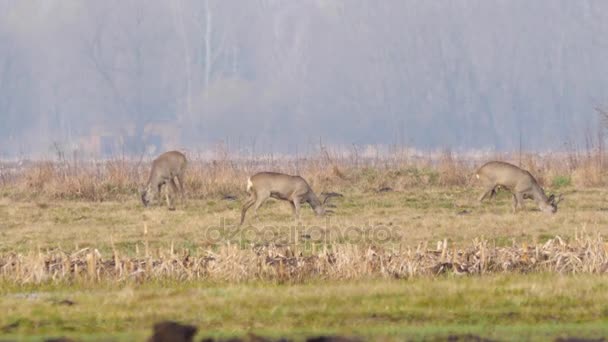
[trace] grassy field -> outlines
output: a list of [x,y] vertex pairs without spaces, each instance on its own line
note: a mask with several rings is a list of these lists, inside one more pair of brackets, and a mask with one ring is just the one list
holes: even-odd
[[[606,292],[608,210],[603,155],[585,154],[539,157],[528,154],[521,159],[550,193],[566,193],[557,215],[544,215],[528,200],[526,212],[511,213],[511,196],[503,191],[495,201],[478,205],[479,190],[469,183],[476,163],[458,159],[448,152],[437,159],[410,157],[392,159],[352,160],[328,154],[318,158],[289,161],[259,160],[235,162],[228,158],[210,162],[193,160],[187,175],[188,200],[172,212],[162,205],[144,209],[135,194],[147,175],[147,165],[119,159],[98,163],[71,161],[0,165],[0,295],[0,339],[37,340],[57,335],[86,340],[142,340],[150,335],[152,324],[162,320],[173,320],[198,326],[200,335],[224,338],[249,334],[300,339],[316,335],[339,334],[373,340],[438,340],[470,334],[500,340],[543,340],[573,336],[592,338],[608,336],[608,302]],[[244,227],[237,228],[246,176],[258,168],[303,174],[316,191],[339,191],[345,196],[333,200],[335,214],[319,219],[306,207],[299,222],[293,221],[288,203],[269,200],[260,210],[260,221],[249,216]]]
[[[306,243],[308,237],[314,242],[320,228],[327,231],[325,243],[379,243],[391,245],[413,246],[423,241],[432,243],[445,239],[456,246],[467,243],[476,238],[483,237],[503,246],[517,242],[541,242],[558,235],[564,238],[573,236],[575,232],[608,233],[607,189],[559,189],[568,193],[556,216],[540,213],[531,201],[527,201],[527,212],[511,213],[511,196],[503,191],[496,201],[477,206],[478,190],[465,188],[433,189],[380,193],[346,193],[344,198],[335,200],[335,214],[325,218],[317,218],[307,206],[302,211],[302,218],[298,225],[291,217],[291,208],[287,203],[270,200],[259,210],[260,221],[248,216],[245,227],[237,232],[235,226],[240,214],[240,202],[220,199],[206,200],[190,200],[172,213],[160,206],[145,209],[135,198],[123,201],[91,202],[85,201],[0,199],[0,252],[18,252],[59,248],[66,250],[93,247],[105,252],[116,249],[123,253],[133,253],[146,242],[150,248],[201,249],[219,243],[231,243],[243,246],[273,242]],[[218,235],[219,227],[233,233]],[[387,234],[373,234],[379,229],[385,229]]]
[[[271,337],[287,337],[301,339],[307,336],[336,334],[378,340],[403,340],[444,339],[449,336],[472,334],[500,340],[541,340],[572,336],[595,338],[608,335],[608,287],[604,276],[545,275],[507,275],[480,277],[392,280],[376,280],[336,282],[315,282],[291,285],[280,285],[264,283],[230,284],[198,283],[148,283],[140,286],[107,284],[96,285],[24,287],[3,286],[0,323],[4,337],[35,340],[43,336],[68,336],[85,340],[141,340],[150,335],[151,323],[168,318],[199,326],[199,336],[228,337],[251,333]],[[68,299],[73,305],[64,305]]]
[[[136,245],[146,241],[151,248],[187,248],[194,249],[218,242],[242,244],[269,243],[269,237],[278,241],[291,241],[293,227],[297,225],[300,236],[313,235],[319,227],[333,230],[328,243],[352,243],[367,242],[361,238],[376,239],[389,244],[414,245],[422,241],[433,242],[446,239],[457,245],[482,236],[502,245],[518,241],[533,243],[559,235],[563,237],[571,236],[577,231],[608,233],[608,207],[605,203],[608,191],[601,189],[559,189],[567,193],[557,215],[547,215],[538,211],[533,202],[527,201],[527,212],[511,213],[511,196],[503,191],[496,201],[477,206],[478,190],[465,188],[431,189],[371,194],[367,193],[346,193],[344,198],[333,200],[337,207],[334,214],[324,218],[315,217],[311,210],[304,208],[300,224],[296,225],[291,216],[291,209],[287,203],[270,200],[259,210],[260,221],[248,217],[242,234],[228,234],[217,239],[218,226],[235,231],[240,213],[240,201],[217,200],[190,200],[172,213],[160,205],[146,210],[135,198],[123,201],[94,202],[39,199],[29,200],[0,199],[0,252],[14,252],[52,248],[75,249],[92,246],[106,252],[113,246],[122,252],[133,253]],[[382,226],[390,230],[391,236],[381,238],[369,232]],[[347,228],[358,228],[354,233]]]
[[[195,280],[127,278],[123,279],[69,278],[59,280],[18,278],[4,272],[1,278],[0,333],[1,337],[36,340],[44,336],[68,336],[85,340],[141,340],[148,336],[153,322],[169,319],[196,325],[201,331],[200,336],[230,337],[251,333],[273,337],[303,338],[311,335],[338,334],[382,340],[423,339],[442,339],[452,335],[473,334],[502,340],[541,339],[571,336],[598,337],[608,336],[608,288],[604,274],[496,273],[480,276],[459,276],[452,274],[391,279],[385,276],[315,277],[285,281],[245,278],[235,281],[199,278]],[[525,212],[511,213],[511,197],[503,192],[495,202],[477,205],[478,189],[466,187],[436,187],[387,192],[351,191],[335,201],[335,214],[328,218],[318,218],[306,207],[298,225],[292,220],[289,204],[270,200],[260,209],[260,222],[248,217],[249,225],[237,231],[235,226],[242,198],[230,201],[219,197],[209,200],[191,199],[172,212],[163,207],[143,208],[134,197],[99,202],[18,196],[7,193],[0,201],[0,256],[26,256],[43,259],[56,251],[74,253],[87,248],[108,259],[117,254],[134,258],[152,254],[162,258],[164,252],[207,255],[227,246],[244,250],[277,244],[305,256],[316,253],[323,248],[398,249],[412,248],[423,243],[434,248],[437,243],[446,241],[454,250],[469,245],[473,240],[482,238],[492,245],[541,244],[557,235],[567,242],[582,234],[594,236],[608,234],[608,216],[604,204],[608,191],[600,188],[559,188],[568,194],[556,215],[550,216],[537,211],[529,200]]]

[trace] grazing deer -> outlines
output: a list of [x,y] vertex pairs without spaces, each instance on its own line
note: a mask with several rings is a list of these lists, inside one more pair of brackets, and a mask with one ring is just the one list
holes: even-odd
[[554,195],[547,197],[535,178],[527,171],[508,163],[497,161],[493,161],[487,163],[478,169],[476,173],[476,178],[481,181],[485,189],[483,193],[479,198],[479,203],[488,197],[493,198],[496,194],[497,189],[500,187],[509,190],[513,195],[513,211],[524,208],[523,199],[533,199],[538,205],[540,210],[547,213],[555,213],[557,210],[557,206],[562,199],[562,194],[556,199]]
[[[161,192],[161,187],[168,183],[171,187],[174,193],[178,193],[178,188],[175,182],[175,178],[177,178],[179,185],[179,190],[182,200],[184,199],[183,178],[187,162],[185,155],[177,151],[168,151],[170,152],[163,153],[152,162],[152,167],[146,187],[141,192],[141,199],[146,208],[150,202],[154,198],[156,194]],[[174,210],[175,208],[171,203],[168,192],[167,190],[166,195],[166,200],[169,210]]]
[[254,205],[254,215],[257,219],[257,209],[270,197],[281,200],[288,201],[292,206],[294,218],[298,220],[300,207],[302,203],[309,203],[317,216],[321,216],[332,211],[325,209],[325,205],[328,199],[332,197],[341,197],[341,194],[333,193],[323,193],[324,197],[323,201],[319,200],[307,182],[302,177],[272,172],[262,172],[249,177],[247,181],[247,192],[251,195],[244,204],[242,210],[241,215],[240,226],[244,222],[247,210]]

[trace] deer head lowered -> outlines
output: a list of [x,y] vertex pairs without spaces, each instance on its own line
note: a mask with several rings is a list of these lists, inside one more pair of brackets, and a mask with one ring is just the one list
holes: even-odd
[[478,169],[475,176],[481,182],[484,187],[484,191],[479,198],[479,203],[488,197],[494,197],[498,188],[505,188],[513,194],[513,212],[523,208],[523,199],[531,199],[535,201],[541,211],[552,214],[556,212],[559,204],[563,199],[561,193],[557,198],[553,195],[547,197],[545,193],[536,180],[529,172],[509,163],[497,161],[493,161],[487,163]]
[[[161,191],[162,186],[169,184],[173,191],[176,193],[178,192],[178,186],[176,185],[175,178],[177,178],[179,186],[179,192],[183,200],[184,195],[183,184],[183,178],[187,163],[187,159],[181,152],[175,151],[171,151],[162,154],[153,161],[148,181],[144,189],[141,190],[141,199],[144,206],[148,206],[157,193]],[[166,192],[166,199],[169,209],[173,210],[174,208],[170,201],[169,194]]]
[[240,226],[244,222],[247,210],[253,205],[254,214],[257,218],[257,210],[268,198],[272,198],[287,201],[291,204],[293,211],[294,218],[299,218],[300,207],[302,203],[308,203],[312,208],[318,217],[333,211],[325,209],[329,199],[335,197],[342,197],[342,195],[334,192],[326,193],[322,193],[322,201],[317,197],[307,182],[302,177],[272,172],[260,172],[248,178],[247,183],[247,190],[250,195],[244,204],[241,213]]

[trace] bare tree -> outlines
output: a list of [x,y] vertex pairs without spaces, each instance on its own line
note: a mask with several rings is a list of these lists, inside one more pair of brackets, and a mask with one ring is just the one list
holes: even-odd
[[[115,127],[120,128],[130,121],[135,124],[134,138],[139,139],[137,150],[141,148],[145,124],[151,120],[174,115],[167,106],[171,104],[171,94],[169,85],[172,81],[170,77],[164,78],[159,73],[161,67],[166,67],[164,48],[168,48],[169,36],[162,36],[162,10],[143,2],[131,0],[127,2],[130,10],[122,16],[115,16],[111,9],[117,5],[110,2],[95,3],[98,7],[91,4],[89,19],[94,23],[92,28],[83,38],[83,55],[92,71],[98,76],[101,85],[114,100],[108,110],[121,112],[123,117],[115,121]],[[123,131],[124,136],[128,133]]]
[[[48,148],[52,141],[86,138],[94,125],[102,123],[114,134],[133,135],[141,146],[147,122],[161,120],[179,123],[176,134],[185,146],[201,147],[227,137],[240,137],[244,140],[256,139],[258,152],[270,145],[295,146],[312,138],[323,137],[327,142],[359,145],[405,141],[418,147],[485,147],[516,150],[519,140],[516,132],[523,117],[530,123],[520,128],[527,148],[546,148],[563,143],[564,135],[580,142],[595,113],[588,111],[589,102],[602,98],[607,85],[608,59],[608,1],[556,3],[549,0],[492,3],[482,0],[460,2],[336,0],[295,1],[273,0],[232,1],[214,0],[176,0],[151,2],[142,0],[72,1],[0,1],[0,114],[7,124],[1,126],[0,147],[11,139]],[[343,123],[337,131],[334,122]],[[540,24],[538,17],[548,18]]]

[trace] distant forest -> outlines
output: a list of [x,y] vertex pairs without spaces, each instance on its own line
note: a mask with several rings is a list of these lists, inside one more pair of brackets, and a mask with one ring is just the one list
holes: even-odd
[[172,148],[203,149],[223,140],[239,146],[290,153],[320,139],[330,145],[400,144],[423,149],[445,148],[514,150],[522,143],[529,150],[560,150],[566,143],[583,144],[586,136],[597,136],[599,120],[595,108],[608,106],[608,0],[467,0],[445,1],[409,0],[321,0],[299,1],[263,0],[104,0],[88,1],[0,0],[0,157],[51,153],[55,149],[97,155],[121,151],[131,153]]

